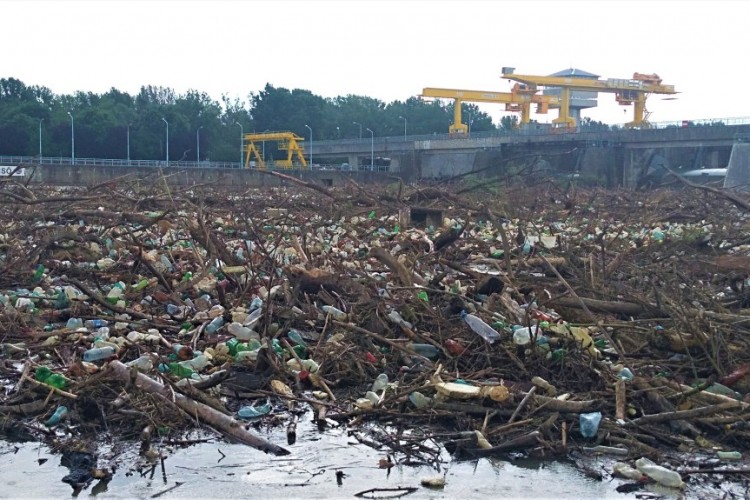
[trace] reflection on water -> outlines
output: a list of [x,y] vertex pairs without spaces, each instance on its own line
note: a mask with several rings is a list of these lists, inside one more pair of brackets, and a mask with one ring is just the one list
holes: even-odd
[[[614,492],[616,484],[608,481],[598,482],[585,477],[568,463],[521,460],[512,463],[494,458],[454,463],[447,454],[443,457],[446,486],[441,491],[420,488],[420,478],[440,475],[429,467],[395,466],[389,470],[378,468],[378,461],[387,455],[355,442],[341,428],[320,433],[307,419],[299,422],[297,443],[288,447],[293,454],[283,457],[271,457],[246,446],[217,441],[181,449],[168,450],[165,462],[166,482],[162,477],[160,464],[148,474],[128,473],[135,465],[136,455],[118,458],[118,471],[109,483],[94,482],[80,496],[100,496],[108,498],[141,498],[164,492],[159,498],[300,498],[352,498],[355,493],[373,488],[419,487],[417,492],[406,497],[410,499],[427,498],[634,498]],[[60,480],[70,471],[60,465],[60,457],[51,455],[46,448],[34,443],[18,444],[6,443],[0,450],[3,460],[0,476],[3,497],[32,497],[63,498],[71,496],[71,488]],[[267,436],[271,441],[287,446],[283,428]],[[336,475],[337,471],[343,472],[339,486]]]

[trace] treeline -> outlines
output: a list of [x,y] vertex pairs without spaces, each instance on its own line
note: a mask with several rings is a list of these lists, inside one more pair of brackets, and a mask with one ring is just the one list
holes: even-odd
[[[352,95],[324,98],[302,89],[277,88],[269,84],[261,91],[248,94],[249,101],[223,96],[220,103],[204,93],[193,89],[182,95],[169,88],[144,85],[135,96],[114,88],[103,94],[79,91],[71,95],[56,95],[44,86],[29,86],[14,78],[0,79],[0,155],[32,156],[40,154],[46,157],[71,157],[74,142],[75,158],[92,157],[98,158],[163,159],[166,155],[166,131],[169,127],[169,160],[195,161],[199,156],[202,161],[239,161],[240,132],[291,131],[309,140],[311,127],[314,140],[370,138],[369,128],[378,137],[403,135],[405,124],[407,135],[446,133],[453,116],[453,103],[425,102],[415,97],[387,104],[374,98]],[[471,132],[496,130],[491,118],[472,104],[463,104],[462,110],[465,122],[471,117]]]

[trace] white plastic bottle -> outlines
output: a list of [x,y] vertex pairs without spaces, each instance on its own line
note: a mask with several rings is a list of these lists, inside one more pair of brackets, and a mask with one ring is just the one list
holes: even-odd
[[486,323],[480,318],[472,314],[467,314],[462,312],[462,318],[470,328],[487,342],[491,344],[501,339],[501,335],[496,330]]
[[680,488],[684,487],[684,484],[679,473],[656,464],[647,458],[644,457],[637,460],[635,464],[637,469],[642,473],[648,476],[655,481],[665,486],[676,488]]

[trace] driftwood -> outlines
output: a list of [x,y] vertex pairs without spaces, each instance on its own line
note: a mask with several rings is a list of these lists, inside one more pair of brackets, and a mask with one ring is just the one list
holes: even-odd
[[206,405],[196,402],[181,394],[173,392],[170,388],[137,371],[133,371],[123,363],[115,360],[110,362],[108,366],[112,374],[125,383],[133,382],[138,388],[152,394],[158,395],[166,401],[172,402],[191,416],[195,416],[203,420],[210,426],[224,435],[267,453],[279,456],[291,453],[284,448],[269,442],[247,431],[240,422],[229,416],[223,414]]
[[405,286],[412,286],[413,282],[419,285],[424,285],[425,283],[424,279],[415,273],[408,270],[400,263],[388,252],[382,248],[378,247],[374,247],[370,249],[370,255],[374,257],[389,268],[399,279]]

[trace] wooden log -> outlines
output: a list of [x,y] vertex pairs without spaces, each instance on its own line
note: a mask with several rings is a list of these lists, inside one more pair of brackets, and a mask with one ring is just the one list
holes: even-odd
[[545,396],[533,394],[533,399],[537,406],[534,412],[536,412],[542,409],[552,412],[571,413],[580,413],[588,411],[598,403],[594,400],[572,401],[562,400]]
[[247,431],[242,424],[232,417],[221,413],[201,403],[196,402],[181,394],[173,392],[170,388],[137,371],[131,371],[129,367],[119,361],[115,360],[108,363],[108,367],[112,374],[125,383],[133,382],[135,386],[142,390],[160,397],[165,400],[173,403],[190,415],[197,416],[210,426],[227,437],[235,439],[244,444],[251,446],[264,452],[279,456],[291,454],[284,448],[269,442]]
[[648,415],[639,418],[631,421],[632,425],[638,425],[688,419],[702,417],[722,412],[741,408],[739,401],[732,401],[709,406],[696,408],[688,410],[671,411]]

